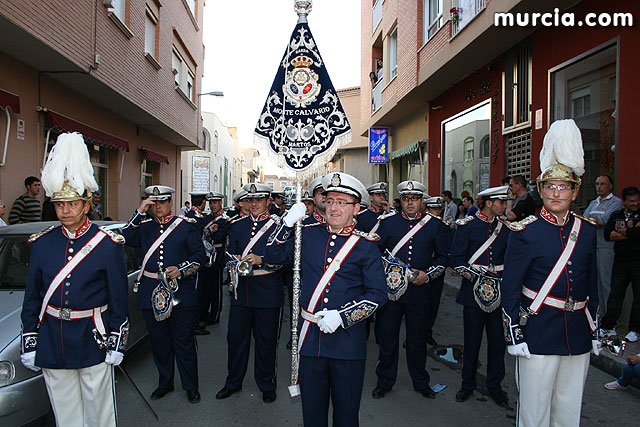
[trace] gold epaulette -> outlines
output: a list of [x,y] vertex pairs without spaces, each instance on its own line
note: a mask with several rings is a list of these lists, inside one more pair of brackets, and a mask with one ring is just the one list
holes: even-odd
[[306,224],[302,224],[302,227],[308,227],[321,225],[325,225],[326,223],[321,222],[317,221],[317,222]]
[[280,224],[281,219],[278,215],[274,214],[272,214],[270,215],[271,219],[273,219],[277,225]]
[[460,226],[464,226],[475,218],[475,216],[466,216],[466,217],[458,219],[455,222],[456,225]]
[[52,225],[44,230],[37,233],[31,234],[28,240],[28,243],[32,243],[36,241],[37,239],[46,234],[55,228],[56,227]]
[[354,229],[351,234],[354,234],[358,236],[363,237],[367,240],[372,241],[379,241],[380,237],[375,233],[367,233],[360,230]]
[[528,225],[534,222],[539,218],[535,215],[531,215],[527,217],[520,221],[516,221],[508,223],[507,224],[508,228],[513,231],[521,231],[525,229],[527,225]]
[[430,216],[439,220],[444,224],[448,226],[452,225],[451,224],[451,221],[445,220],[441,217],[430,212],[426,211],[425,214],[430,215]]
[[142,219],[140,222],[140,224],[145,223],[152,221],[153,221],[153,218],[145,218],[147,219]]
[[597,226],[597,221],[595,218],[583,216],[571,211],[571,214],[575,217],[581,219],[590,224],[594,226]]
[[498,216],[494,218],[499,222],[500,222],[508,227],[511,223],[511,222],[504,218],[502,217]]
[[192,224],[194,224],[198,221],[194,218],[187,217],[183,215],[179,215],[179,219],[180,218]]
[[249,217],[249,215],[245,215],[243,216],[239,216],[230,218],[229,221],[230,224],[234,224],[244,219]]
[[120,234],[108,229],[107,228],[103,226],[99,226],[98,228],[103,232],[109,236],[114,243],[119,244],[125,244],[125,238]]

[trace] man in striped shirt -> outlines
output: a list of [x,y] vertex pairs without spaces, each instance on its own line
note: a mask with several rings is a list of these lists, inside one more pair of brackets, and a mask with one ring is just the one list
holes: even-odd
[[40,192],[41,184],[40,180],[34,176],[30,176],[25,179],[24,184],[26,188],[26,193],[20,196],[15,200],[9,215],[9,224],[15,224],[41,221],[41,205],[37,196]]

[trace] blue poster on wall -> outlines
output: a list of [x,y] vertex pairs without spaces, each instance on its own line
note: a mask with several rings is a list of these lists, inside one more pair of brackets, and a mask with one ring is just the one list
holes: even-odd
[[388,145],[388,128],[370,128],[369,133],[369,163],[387,163]]

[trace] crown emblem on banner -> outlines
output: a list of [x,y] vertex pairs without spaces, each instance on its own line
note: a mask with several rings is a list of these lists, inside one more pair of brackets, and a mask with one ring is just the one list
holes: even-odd
[[295,68],[309,67],[313,62],[313,60],[312,59],[308,57],[303,55],[304,56],[299,56],[295,58],[291,61],[291,65]]

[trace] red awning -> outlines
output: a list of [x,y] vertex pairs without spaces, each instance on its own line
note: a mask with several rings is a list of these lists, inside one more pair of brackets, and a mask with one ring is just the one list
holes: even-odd
[[150,161],[158,163],[162,163],[169,164],[169,160],[167,156],[164,155],[145,148],[142,148],[143,154],[144,159]]
[[0,108],[5,109],[9,106],[13,112],[20,115],[20,100],[19,96],[9,92],[0,89]]
[[55,127],[61,130],[69,132],[80,132],[85,138],[89,138],[99,145],[102,145],[111,148],[129,152],[129,146],[127,141],[99,130],[50,110],[46,110],[47,120],[50,127]]

